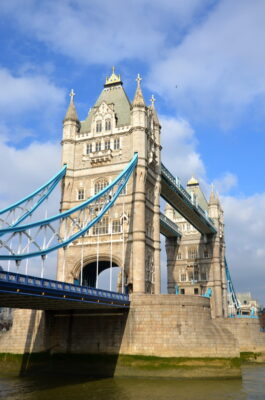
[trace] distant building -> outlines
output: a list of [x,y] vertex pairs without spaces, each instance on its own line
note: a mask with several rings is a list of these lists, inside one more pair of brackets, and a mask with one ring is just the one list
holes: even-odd
[[253,299],[251,293],[249,292],[245,292],[247,293],[237,293],[237,297],[241,308],[241,315],[257,315],[259,311],[260,307],[259,303],[255,300]]

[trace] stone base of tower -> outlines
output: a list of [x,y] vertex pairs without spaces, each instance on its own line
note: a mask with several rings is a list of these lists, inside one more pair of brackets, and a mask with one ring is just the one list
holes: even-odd
[[[135,375],[135,366],[139,364],[137,375],[142,367],[149,371],[148,376],[152,375],[152,363],[163,366],[154,374],[164,376],[176,376],[176,368],[179,368],[179,360],[185,358],[186,365],[199,368],[200,372],[195,368],[188,377],[199,377],[202,372],[201,365],[208,370],[206,376],[229,376],[229,360],[240,357],[240,352],[252,352],[265,354],[265,334],[260,331],[258,320],[245,319],[235,320],[222,318],[212,320],[210,313],[210,300],[202,297],[183,295],[145,295],[133,294],[131,298],[131,306],[129,311],[119,310],[105,310],[94,313],[82,311],[47,312],[23,310],[15,310],[13,326],[9,331],[0,334],[0,353],[21,354],[21,363],[19,371],[42,371],[54,366],[57,372],[67,372],[67,359],[70,367],[69,372],[91,374],[96,366],[107,375]],[[211,362],[218,359],[221,364],[211,372]],[[83,368],[72,368],[81,362]],[[40,360],[33,355],[41,354]],[[185,376],[179,371],[181,377]]]

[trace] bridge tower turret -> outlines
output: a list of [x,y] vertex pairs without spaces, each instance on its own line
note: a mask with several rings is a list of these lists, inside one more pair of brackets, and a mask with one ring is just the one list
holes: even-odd
[[98,275],[106,269],[118,266],[120,270],[118,285],[119,290],[140,293],[160,293],[160,222],[159,218],[160,182],[160,127],[154,106],[154,98],[151,106],[146,106],[142,92],[140,75],[138,75],[135,95],[132,103],[127,97],[120,77],[113,68],[112,74],[107,78],[104,87],[95,104],[89,111],[85,121],[78,121],[71,91],[71,102],[64,121],[63,139],[62,144],[63,160],[68,166],[62,197],[62,209],[64,210],[74,206],[94,195],[111,182],[124,168],[137,151],[138,155],[138,164],[135,172],[128,182],[126,192],[119,196],[114,207],[83,237],[68,246],[66,263],[63,260],[63,250],[59,251],[58,270],[58,278],[69,281],[80,280],[81,270],[83,283],[92,286],[98,286]]
[[63,130],[62,147],[63,145],[62,154],[62,163],[67,165],[68,169],[73,169],[74,165],[74,156],[75,152],[74,149],[76,136],[80,128],[80,124],[74,102],[74,98],[75,94],[72,88],[70,95],[70,103],[63,121]]

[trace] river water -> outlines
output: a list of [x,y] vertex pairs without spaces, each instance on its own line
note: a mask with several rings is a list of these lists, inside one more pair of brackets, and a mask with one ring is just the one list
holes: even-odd
[[256,366],[243,366],[243,379],[219,380],[184,380],[162,379],[119,378],[92,380],[91,381],[78,379],[47,377],[41,379],[31,378],[22,378],[0,377],[0,398],[7,400],[80,400],[160,400],[261,400],[265,400],[265,365],[260,365]]

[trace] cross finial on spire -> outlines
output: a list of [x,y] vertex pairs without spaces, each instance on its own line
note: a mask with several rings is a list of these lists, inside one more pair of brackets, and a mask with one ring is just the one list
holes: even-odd
[[141,81],[142,79],[139,73],[137,75],[136,81],[138,86],[140,86]]
[[115,74],[115,66],[112,66],[112,74]]
[[75,94],[74,90],[72,88],[69,95],[71,99],[70,101],[73,102]]
[[154,104],[156,100],[153,94],[152,95],[150,100],[151,102],[153,108],[154,106]]

